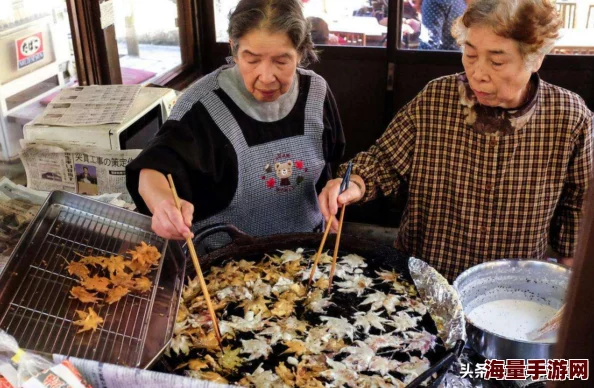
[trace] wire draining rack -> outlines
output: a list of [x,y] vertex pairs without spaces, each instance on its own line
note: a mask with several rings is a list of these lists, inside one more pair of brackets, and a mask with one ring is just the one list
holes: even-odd
[[[0,279],[0,328],[16,338],[21,348],[47,354],[59,354],[136,367],[147,367],[161,354],[171,337],[179,303],[184,273],[184,257],[179,244],[165,241],[151,232],[151,221],[148,217],[69,193],[53,192],[23,236],[12,255]],[[66,271],[67,261],[78,257],[75,253],[98,256],[123,255],[142,241],[154,245],[162,254],[159,267],[148,276],[153,283],[151,291],[144,294],[129,294],[113,305],[84,303],[70,297],[69,291],[78,281]],[[91,306],[105,321],[97,330],[76,334],[80,327],[71,324],[78,317],[74,310],[87,310]]]

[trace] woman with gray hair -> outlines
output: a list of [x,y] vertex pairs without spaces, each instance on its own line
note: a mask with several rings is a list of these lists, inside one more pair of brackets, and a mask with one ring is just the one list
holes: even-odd
[[[474,0],[453,26],[453,34],[463,51],[462,61],[465,72],[434,80],[399,112],[376,144],[354,157],[350,188],[339,196],[340,179],[330,180],[319,197],[323,215],[330,220],[344,204],[370,200],[379,195],[393,196],[404,186],[408,187],[409,197],[395,244],[398,249],[429,262],[451,281],[465,269],[482,262],[502,258],[545,258],[548,244],[564,264],[570,264],[577,241],[584,197],[592,170],[592,113],[578,95],[541,80],[537,73],[545,56],[552,48],[562,24],[554,5],[547,0]],[[345,165],[340,167],[339,176],[343,174]]]
[[[127,168],[127,186],[140,210],[153,215],[153,230],[160,236],[171,239],[184,239],[201,227],[216,223],[231,223],[253,235],[295,232],[311,232],[322,228],[323,222],[316,195],[331,177],[330,163],[341,158],[344,148],[344,135],[334,98],[325,80],[313,72],[301,68],[317,58],[310,35],[310,25],[303,15],[300,0],[241,0],[230,17],[229,32],[233,62],[205,76],[186,91],[176,104],[169,118],[149,145]],[[172,174],[182,203],[182,212],[176,209],[165,174]],[[219,247],[223,242],[212,240],[211,247]]]

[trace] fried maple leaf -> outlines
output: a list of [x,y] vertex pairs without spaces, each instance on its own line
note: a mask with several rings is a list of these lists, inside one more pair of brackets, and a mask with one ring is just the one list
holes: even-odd
[[[305,343],[306,348],[309,354],[319,354],[325,350],[328,345],[328,342],[332,339],[332,335],[327,327],[313,327],[308,333]],[[342,340],[342,338],[339,339]]]
[[397,368],[397,372],[407,375],[405,382],[408,383],[428,369],[430,366],[430,362],[426,359],[421,359],[417,357],[412,357],[409,362],[400,363],[402,364]]
[[293,340],[291,341],[286,341],[283,343],[287,346],[287,350],[284,351],[283,354],[288,354],[286,353],[295,354],[298,356],[301,356],[307,352],[307,348],[304,342],[299,340]]
[[[302,269],[297,275],[301,277],[301,281],[308,281],[311,273],[312,268],[310,265],[310,267]],[[315,271],[312,279],[314,282],[326,276],[318,264]]]
[[283,317],[290,316],[294,311],[295,306],[294,302],[284,299],[280,299],[282,300],[277,301],[274,306],[271,312],[272,315],[278,317]]
[[75,298],[79,300],[84,303],[95,303],[101,300],[100,298],[96,297],[97,293],[90,293],[83,287],[79,286],[75,286],[70,290],[70,294]]
[[250,340],[241,340],[242,344],[241,353],[246,353],[250,355],[247,361],[251,361],[262,357],[266,359],[272,350],[266,339],[256,337],[256,339]]
[[309,325],[307,322],[299,320],[295,317],[289,317],[284,320],[279,322],[278,325],[286,332],[297,333],[297,332],[304,333],[306,332]]
[[123,271],[118,271],[110,274],[110,279],[111,283],[115,286],[122,286],[127,288],[131,288],[135,287],[136,283],[136,282],[133,278],[133,274],[130,273],[130,274]]
[[388,313],[389,314],[391,314],[396,311],[396,306],[400,306],[401,304],[402,303],[400,299],[397,295],[396,295],[391,294],[387,295],[382,304],[385,309]]
[[87,277],[90,273],[90,271],[86,265],[82,263],[74,261],[70,261],[66,267],[67,270],[70,275],[73,275],[83,279]]
[[365,343],[372,348],[376,352],[383,348],[391,348],[400,349],[403,345],[403,340],[392,333],[380,335],[378,336],[374,335],[370,335],[365,339]]
[[208,364],[203,360],[197,359],[193,359],[189,361],[188,364],[189,369],[196,371],[197,371],[208,368]]
[[294,282],[286,278],[281,276],[276,283],[272,289],[272,292],[278,295],[290,289],[290,288],[294,283]]
[[390,375],[384,377],[376,375],[369,376],[367,375],[360,375],[358,380],[357,385],[362,388],[404,388],[405,384]]
[[131,255],[132,259],[132,262],[136,262],[143,266],[151,266],[157,263],[161,255],[157,248],[142,241],[140,245],[136,246],[135,250],[129,250],[127,253]]
[[86,331],[91,330],[94,332],[104,321],[93,309],[89,307],[87,312],[79,310],[75,310],[80,319],[73,322],[73,324],[79,326],[83,327],[76,334]]
[[[271,345],[275,345],[279,341],[282,339],[285,339],[285,334],[281,328],[276,322],[269,327],[259,332],[259,335],[264,336],[270,337],[269,341]],[[290,340],[294,337],[290,336],[285,340]]]
[[241,301],[245,301],[247,299],[253,299],[253,295],[251,293],[248,288],[241,286],[242,287],[231,286],[225,288],[221,290],[216,293],[216,298],[221,301],[224,301],[229,303],[233,303]]
[[391,271],[375,271],[375,272],[382,281],[386,283],[392,283],[398,280],[399,276],[397,272]]
[[304,249],[300,248],[296,250],[298,251],[293,251],[289,250],[281,251],[279,252],[282,252],[282,256],[280,257],[282,264],[286,264],[285,263],[297,261],[297,262],[301,260],[303,256],[302,256]]
[[314,287],[321,290],[327,290],[329,287],[329,279],[327,276],[323,276],[323,277],[319,279],[314,283]]
[[80,283],[85,289],[90,290],[94,290],[105,293],[109,291],[110,280],[104,277],[100,277],[96,275],[94,276],[83,279]]
[[184,335],[175,335],[171,340],[170,345],[170,349],[174,351],[177,354],[183,353],[183,354],[187,355],[189,354],[191,342],[189,337]]
[[334,303],[330,301],[330,298],[324,298],[324,292],[320,289],[315,289],[308,297],[305,303],[306,309],[310,310],[316,313],[324,313],[326,309],[330,306],[334,304]]
[[360,275],[348,280],[341,282],[335,282],[340,287],[338,291],[345,293],[356,293],[359,297],[364,293],[366,289],[372,285],[373,283],[372,279],[362,275]]
[[370,308],[372,312],[373,311],[380,309],[383,305],[384,301],[387,297],[385,293],[380,291],[376,291],[375,293],[369,294],[366,298],[360,305],[366,305],[371,304]]
[[230,346],[224,348],[222,353],[219,357],[219,365],[224,369],[231,371],[235,370],[243,363],[243,359],[239,355],[242,349],[238,348],[233,351]]
[[354,325],[363,329],[364,333],[368,334],[371,327],[373,327],[379,330],[384,331],[383,323],[384,324],[390,320],[381,317],[377,312],[371,311],[366,312],[361,312],[355,313],[355,317],[356,317]]
[[350,255],[343,256],[340,261],[340,264],[348,266],[354,269],[359,268],[363,268],[367,267],[367,265],[364,258],[358,255],[354,254],[348,254]]
[[192,336],[193,342],[192,340],[192,345],[197,348],[206,349],[210,351],[218,351],[220,348],[213,329],[209,331],[209,332],[205,334],[201,331],[197,338]]
[[142,293],[150,291],[151,287],[152,287],[152,283],[148,278],[144,277],[141,277],[134,279],[134,284],[133,288],[134,290]]
[[325,316],[321,316],[320,319],[325,322],[325,327],[327,327],[329,332],[337,337],[338,339],[346,337],[350,338],[352,341],[357,328],[350,324],[348,320],[344,318],[337,318]]
[[106,264],[106,268],[110,273],[114,273],[117,271],[123,272],[126,269],[125,260],[122,256],[111,256],[110,258],[105,260],[104,263]]
[[247,260],[242,259],[237,263],[237,267],[241,270],[245,272],[248,272],[256,269],[257,268],[255,263],[251,261],[247,261]]
[[396,332],[402,332],[410,329],[416,327],[418,323],[421,319],[421,317],[413,317],[408,314],[404,311],[401,311],[391,316],[391,321],[388,322],[387,325],[394,327]]
[[112,304],[119,301],[119,300],[130,292],[130,291],[127,287],[118,286],[108,291],[105,301],[105,302],[109,304]]
[[408,331],[403,333],[405,338],[406,351],[412,351],[416,350],[420,351],[423,356],[426,353],[434,347],[436,343],[436,336],[428,332],[424,331],[418,332],[412,331]]
[[270,312],[266,304],[271,302],[262,296],[258,296],[257,298],[253,300],[249,299],[245,299],[239,306],[244,308],[244,314],[250,311],[256,314],[262,314],[262,316],[270,316]]
[[383,376],[387,375],[390,372],[397,370],[401,363],[397,361],[382,357],[378,356],[374,356],[369,364],[368,369],[370,371],[379,373]]
[[415,298],[408,298],[406,303],[406,307],[407,305],[409,311],[413,311],[423,316],[427,313],[427,307],[419,300]]
[[259,297],[261,296],[265,298],[269,298],[271,295],[272,287],[261,279],[257,279],[256,281],[252,282],[247,282],[246,285],[255,297]]
[[105,261],[108,260],[106,257],[98,256],[82,256],[81,254],[82,258],[78,261],[83,264],[88,265],[95,267],[98,265],[105,269],[106,265]]
[[238,331],[244,332],[253,331],[257,331],[261,330],[264,326],[264,322],[262,319],[262,315],[260,314],[255,315],[253,312],[249,311],[245,315],[245,319],[237,316],[231,316],[232,322],[231,327]]
[[327,357],[326,362],[331,369],[321,372],[321,375],[327,379],[335,383],[332,385],[339,387],[348,386],[352,388],[356,388],[357,386],[358,373],[353,370],[346,365],[340,362],[337,362]]
[[220,384],[228,384],[228,380],[223,377],[219,373],[211,371],[204,372],[200,371],[189,371],[186,373],[188,377],[194,378],[196,379],[209,381]]
[[295,384],[295,376],[293,372],[285,366],[284,362],[281,362],[275,369],[276,374],[281,378],[286,385],[293,387]]
[[345,359],[342,362],[349,367],[357,371],[364,371],[368,369],[373,357],[375,357],[375,351],[362,341],[354,341],[358,346],[350,346],[342,349],[341,353],[349,353],[349,356]]
[[243,386],[266,387],[274,388],[275,387],[284,387],[284,384],[280,377],[271,371],[263,369],[261,365],[251,374],[247,374],[243,379],[239,381],[239,385]]

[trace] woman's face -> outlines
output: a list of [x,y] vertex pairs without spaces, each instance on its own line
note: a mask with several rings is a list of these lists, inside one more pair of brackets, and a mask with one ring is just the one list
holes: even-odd
[[531,74],[539,69],[542,62],[542,57],[529,69],[521,55],[517,42],[511,39],[501,37],[495,34],[490,27],[474,26],[469,28],[463,50],[463,64],[470,86],[480,103],[487,106],[507,108],[515,108],[521,106],[526,100],[528,92],[528,85]]
[[300,58],[297,51],[286,33],[272,33],[262,29],[254,29],[239,39],[239,45],[235,58],[234,58],[247,89],[259,102],[273,102],[288,91],[292,84]]

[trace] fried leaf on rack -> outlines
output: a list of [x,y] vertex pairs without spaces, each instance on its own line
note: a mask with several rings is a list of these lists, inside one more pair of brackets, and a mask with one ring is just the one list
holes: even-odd
[[72,324],[83,327],[76,334],[89,330],[96,331],[97,327],[102,324],[104,320],[99,316],[97,314],[90,306],[88,309],[88,313],[80,310],[75,310],[80,319],[72,322],[74,323]]
[[88,290],[95,290],[99,292],[106,293],[109,291],[110,280],[106,278],[95,275],[95,276],[83,279],[80,283],[82,286]]
[[66,270],[67,268],[69,274],[72,275],[76,276],[82,279],[87,278],[90,273],[90,271],[86,265],[80,262],[72,261],[68,262],[67,260],[68,265],[66,266]]
[[75,298],[79,300],[84,303],[95,303],[101,300],[100,298],[96,297],[97,293],[90,293],[83,287],[79,286],[75,286],[70,290],[70,294]]
[[134,284],[133,288],[134,290],[142,293],[146,292],[150,290],[152,286],[152,282],[147,278],[143,276],[135,279],[134,280]]
[[82,257],[79,261],[79,262],[83,264],[88,265],[95,267],[99,265],[100,267],[105,268],[106,266],[105,260],[109,260],[105,257],[99,256],[85,256],[78,253],[77,254]]
[[105,301],[105,302],[109,304],[112,304],[119,301],[119,300],[130,292],[131,291],[127,288],[122,286],[118,286],[108,291]]
[[134,287],[135,283],[134,279],[133,278],[133,274],[129,273],[127,273],[124,271],[116,271],[115,273],[111,273],[110,275],[110,279],[111,283],[115,286],[121,286],[125,287],[130,288]]
[[126,268],[125,261],[124,257],[117,255],[119,256],[112,256],[108,259],[105,260],[107,270],[111,273],[116,273],[114,272],[119,271],[123,272]]
[[159,252],[155,246],[149,245],[142,241],[140,245],[136,246],[135,250],[129,250],[128,252],[132,258],[132,262],[137,262],[144,266],[147,265],[151,266],[157,263],[161,256],[160,252]]

